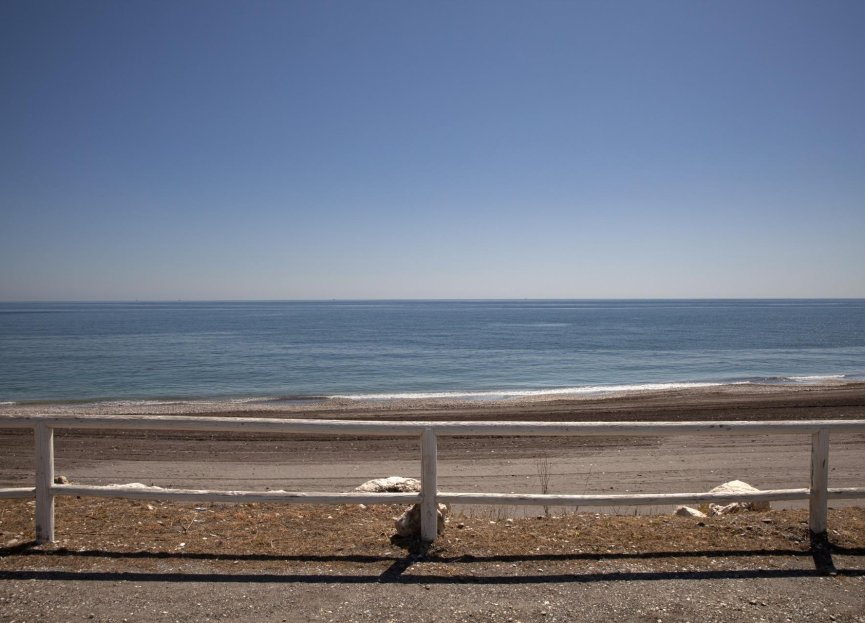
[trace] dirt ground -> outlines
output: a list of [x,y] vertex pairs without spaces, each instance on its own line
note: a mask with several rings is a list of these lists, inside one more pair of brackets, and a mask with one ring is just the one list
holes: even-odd
[[588,513],[501,520],[453,515],[443,535],[427,550],[414,541],[393,537],[393,516],[401,510],[393,507],[248,505],[202,505],[58,498],[56,544],[36,547],[27,537],[33,521],[32,502],[0,500],[0,620],[5,621],[412,621],[681,621],[865,621],[865,509],[847,508],[830,512],[829,543],[811,543],[805,510],[784,510],[697,519],[666,516],[611,516]]
[[[0,621],[67,620],[140,621],[387,621],[420,620],[525,621],[865,621],[865,517],[861,500],[831,503],[829,542],[811,544],[805,511],[797,508],[698,520],[669,517],[670,508],[549,509],[560,518],[538,518],[539,508],[457,507],[446,532],[430,551],[391,538],[394,508],[193,505],[57,498],[57,544],[39,547],[32,545],[32,507],[25,501],[3,501],[0,507]],[[439,490],[540,492],[539,459],[550,468],[549,491],[558,493],[703,491],[730,479],[745,480],[762,489],[808,486],[810,441],[804,436],[684,436],[662,438],[442,438],[439,443]],[[315,438],[309,436],[57,431],[55,470],[77,484],[139,483],[174,487],[346,491],[375,476],[419,476],[419,445],[402,439]],[[675,421],[682,420],[865,419],[865,386],[730,389],[549,402],[334,404],[246,406],[224,404],[155,406],[57,405],[3,406],[0,413],[186,412],[275,417],[429,420]],[[0,429],[0,486],[29,486],[33,481],[33,434]],[[864,486],[865,435],[833,435],[830,456],[830,487]]]

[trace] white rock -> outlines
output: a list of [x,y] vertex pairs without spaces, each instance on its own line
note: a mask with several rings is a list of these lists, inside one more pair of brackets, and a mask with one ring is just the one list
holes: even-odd
[[726,505],[709,504],[709,511],[712,516],[716,516],[737,513],[746,509],[746,504],[734,502]]
[[391,476],[386,478],[374,479],[366,482],[355,488],[355,491],[376,493],[389,492],[421,492],[421,483],[418,479],[395,476]]
[[[755,501],[751,502],[735,502],[725,505],[710,504],[710,510],[712,514],[725,514],[747,510],[762,511],[769,510],[770,506],[769,501]],[[710,490],[711,493],[749,493],[758,492],[759,490],[751,485],[742,481],[734,480],[722,484]]]
[[[420,536],[421,532],[421,515],[420,504],[415,504],[408,509],[399,517],[395,519],[395,527],[397,535],[404,537]],[[438,504],[437,517],[437,534],[443,533],[445,528],[446,518],[449,511],[448,507],[444,504]]]
[[704,518],[708,516],[701,511],[697,509],[691,507],[685,506],[678,506],[673,514],[676,516],[691,517]]

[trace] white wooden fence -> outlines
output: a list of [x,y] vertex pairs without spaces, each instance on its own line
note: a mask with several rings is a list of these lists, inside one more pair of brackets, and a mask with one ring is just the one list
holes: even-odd
[[[422,540],[433,541],[437,535],[437,503],[446,503],[560,506],[656,505],[707,502],[809,500],[811,531],[817,535],[826,533],[828,498],[865,498],[865,488],[828,488],[829,433],[865,433],[865,420],[674,422],[575,422],[401,422],[181,416],[0,416],[0,428],[32,428],[35,432],[36,475],[34,488],[0,488],[0,498],[36,498],[36,540],[41,543],[54,541],[54,497],[63,495],[220,502],[271,502],[317,504],[370,503],[421,503]],[[442,436],[669,436],[695,433],[724,435],[743,434],[802,434],[812,436],[811,475],[809,487],[742,493],[708,493],[569,495],[441,492],[437,486],[437,437]],[[169,489],[154,487],[90,486],[54,483],[54,429],[151,430],[370,436],[396,436],[421,438],[421,493],[310,493],[275,491],[224,491]]]

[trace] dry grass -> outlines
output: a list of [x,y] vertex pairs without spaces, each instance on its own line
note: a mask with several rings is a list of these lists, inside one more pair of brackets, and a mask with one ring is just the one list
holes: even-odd
[[[56,544],[39,547],[33,545],[33,502],[0,500],[0,570],[49,561],[66,569],[114,568],[165,560],[202,560],[233,565],[231,569],[262,570],[282,565],[287,561],[327,562],[327,570],[339,573],[376,562],[390,564],[417,550],[419,543],[393,538],[393,520],[401,508],[382,506],[293,506],[269,504],[207,505],[88,498],[84,499],[58,498],[56,514]],[[460,516],[452,518],[444,535],[426,552],[426,560],[443,564],[471,560],[498,564],[505,560],[537,565],[538,560],[561,566],[580,559],[654,559],[655,566],[680,565],[685,558],[695,569],[720,557],[740,553],[802,559],[810,550],[806,511],[785,511],[733,515],[702,520],[667,516],[613,516],[582,513],[556,518],[541,517],[502,521]],[[830,540],[836,552],[859,557],[865,555],[865,508],[848,508],[830,512]]]

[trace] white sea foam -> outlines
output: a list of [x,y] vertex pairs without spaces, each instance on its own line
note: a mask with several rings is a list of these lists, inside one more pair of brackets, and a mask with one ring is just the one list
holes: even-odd
[[845,380],[847,376],[843,374],[831,374],[829,375],[821,375],[799,376],[791,376],[786,378],[793,382],[816,383],[827,381]]
[[152,399],[148,400],[116,400],[100,401],[98,404],[111,407],[140,407],[153,406],[170,405],[187,404],[192,401],[174,400],[165,400]]
[[169,405],[197,405],[201,406],[214,405],[239,405],[257,403],[263,403],[279,401],[285,399],[273,396],[262,396],[260,397],[244,397],[210,398],[170,399],[135,399],[99,401],[98,404],[103,406],[120,407],[126,407],[130,408]]
[[709,382],[687,382],[653,383],[621,385],[601,385],[558,388],[522,390],[474,391],[380,393],[336,395],[328,397],[332,399],[355,400],[444,399],[496,399],[534,397],[584,395],[604,395],[602,394],[705,388],[736,384],[745,384],[745,381],[733,383]]

